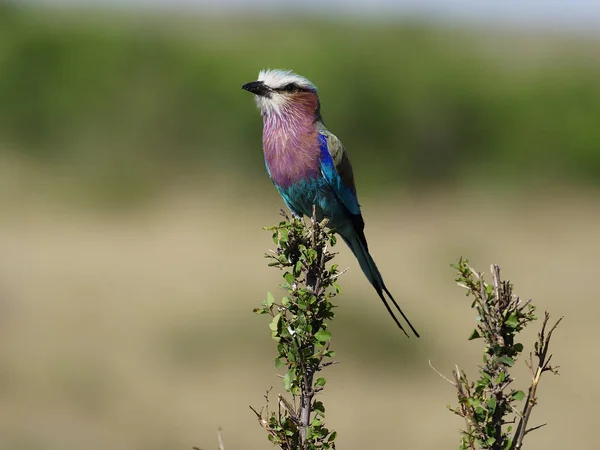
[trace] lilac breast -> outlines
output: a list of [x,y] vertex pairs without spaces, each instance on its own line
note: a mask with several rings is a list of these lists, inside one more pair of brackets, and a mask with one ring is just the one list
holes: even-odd
[[318,131],[314,123],[314,116],[304,116],[291,113],[287,115],[265,117],[263,135],[263,145],[265,160],[273,182],[280,187],[285,188],[302,180],[317,177],[320,173],[320,152],[318,136]]

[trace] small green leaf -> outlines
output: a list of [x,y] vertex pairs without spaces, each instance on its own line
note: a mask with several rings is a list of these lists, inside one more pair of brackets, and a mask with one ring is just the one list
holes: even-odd
[[298,359],[298,354],[296,349],[295,348],[291,348],[293,349],[290,349],[287,355],[289,361],[293,363],[297,361]]
[[322,414],[324,414],[325,413],[325,409],[323,403],[320,401],[315,401],[313,404],[313,410]]
[[487,404],[488,410],[490,414],[493,414],[496,408],[496,406],[497,402],[495,397],[490,397],[487,402]]
[[284,307],[288,307],[291,303],[290,298],[286,296],[282,298],[281,302]]
[[280,318],[281,318],[281,314],[276,314],[278,315],[275,315],[269,325],[269,328],[273,331],[277,331]]
[[276,357],[275,360],[275,367],[276,369],[280,369],[284,364],[284,363],[281,358],[282,357]]
[[308,426],[306,429],[306,434],[305,439],[308,441],[312,438],[313,434],[313,430],[311,426]]
[[324,343],[329,341],[330,340],[332,336],[330,332],[326,330],[321,329],[315,334],[315,338],[321,343]]
[[294,274],[292,274],[296,277],[299,277],[302,271],[302,261],[297,261],[294,267]]
[[284,243],[288,241],[289,231],[286,229],[280,229],[279,232],[279,241],[280,243]]
[[518,343],[514,344],[514,350],[519,353],[522,352],[524,347],[523,346],[521,343]]
[[322,377],[321,377],[317,379],[314,384],[316,388],[317,387],[320,387],[325,385],[326,383],[326,379]]
[[510,328],[514,329],[517,328],[518,324],[517,312],[516,311],[512,313],[511,313],[509,317],[506,319],[505,324],[507,326]]
[[298,308],[301,310],[306,310],[308,306],[306,301],[305,298],[299,298],[297,301]]
[[525,398],[525,394],[523,391],[517,390],[512,393],[512,396],[513,400],[520,401],[524,399]]
[[336,438],[337,436],[337,432],[335,431],[333,431],[328,438],[328,442],[333,442]]
[[270,292],[268,292],[267,296],[266,305],[269,309],[272,306],[275,300],[273,294]]
[[469,341],[477,339],[481,337],[479,333],[478,329],[474,329],[473,331],[468,338]]
[[514,359],[507,356],[503,356],[498,358],[498,361],[510,367],[512,367],[514,364]]
[[287,283],[291,284],[290,285],[294,283],[294,278],[293,274],[289,272],[285,272],[283,276]]
[[291,370],[287,372],[286,373],[283,378],[283,385],[285,390],[289,392],[291,388],[292,382],[293,377],[292,370]]
[[480,400],[475,398],[469,397],[467,400],[467,404],[472,407],[479,407],[480,404]]

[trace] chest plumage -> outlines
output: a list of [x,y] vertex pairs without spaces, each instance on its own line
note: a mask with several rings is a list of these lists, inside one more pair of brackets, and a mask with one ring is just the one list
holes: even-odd
[[318,129],[315,122],[315,103],[308,95],[305,101],[295,101],[293,105],[282,110],[280,114],[271,114],[264,117],[263,146],[265,162],[271,178],[276,185],[282,188],[287,188],[302,181],[320,176],[320,147]]

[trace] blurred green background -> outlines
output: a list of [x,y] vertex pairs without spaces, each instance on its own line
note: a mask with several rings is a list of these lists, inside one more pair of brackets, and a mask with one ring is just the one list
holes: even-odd
[[[0,322],[0,449],[165,449],[216,448],[216,428],[222,427],[227,449],[271,447],[247,405],[261,406],[265,389],[282,390],[273,368],[274,350],[265,319],[250,312],[279,281],[279,273],[267,267],[262,255],[272,242],[262,227],[276,224],[282,203],[268,179],[261,155],[261,120],[252,98],[239,87],[255,79],[260,68],[290,68],[312,80],[319,87],[325,123],[345,142],[353,162],[370,244],[388,285],[424,338],[409,341],[399,334],[346,248],[340,245],[339,265],[351,268],[343,278],[333,344],[341,363],[331,368],[325,397],[329,426],[339,431],[339,448],[456,448],[461,422],[444,408],[454,401],[454,391],[428,367],[428,361],[448,375],[456,363],[472,372],[479,359],[478,343],[466,343],[475,319],[448,265],[464,254],[481,271],[498,262],[521,294],[566,320],[556,336],[554,353],[563,375],[543,380],[533,424],[550,423],[525,441],[531,449],[595,448],[596,405],[600,395],[596,382],[600,312],[595,285],[600,247],[598,187],[600,183],[600,37],[559,31],[473,27],[397,19],[305,17],[235,14],[211,15],[170,11],[29,7],[0,4]],[[527,373],[522,367],[516,383],[526,388]],[[536,329],[525,334],[533,342]]]

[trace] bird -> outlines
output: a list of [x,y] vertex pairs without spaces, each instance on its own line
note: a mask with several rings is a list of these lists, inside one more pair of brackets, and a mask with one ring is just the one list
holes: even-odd
[[374,260],[369,252],[364,230],[365,225],[358,200],[353,171],[347,151],[340,140],[324,126],[317,87],[306,78],[289,70],[277,69],[264,69],[259,72],[258,79],[243,85],[242,89],[253,94],[263,119],[263,132],[262,139],[264,159],[268,175],[291,212],[298,217],[312,216],[314,207],[318,220],[327,219],[327,225],[341,236],[357,259],[362,270],[398,327],[409,336],[389,304],[386,294],[416,337],[420,337],[386,286]]

